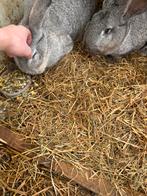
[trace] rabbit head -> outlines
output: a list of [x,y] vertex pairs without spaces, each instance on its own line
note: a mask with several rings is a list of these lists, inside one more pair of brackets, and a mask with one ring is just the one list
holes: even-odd
[[116,52],[125,39],[129,31],[129,25],[126,23],[121,23],[121,18],[123,11],[122,7],[115,6],[110,9],[104,9],[95,14],[90,22],[87,27],[85,31],[84,39],[84,43],[86,50],[93,54],[101,53],[105,55],[115,55],[115,50]]
[[59,32],[51,32],[46,34],[46,32],[42,30],[39,30],[36,36],[34,36],[33,41],[31,46],[32,52],[32,57],[31,59],[21,58],[23,57],[19,58],[20,57],[15,58],[16,63],[19,68],[24,72],[33,75],[40,74],[44,72],[48,67],[52,67],[55,64],[67,53],[71,51],[73,46],[71,38],[67,35],[63,33]]
[[72,40],[69,35],[68,36],[65,32],[57,31],[52,31],[52,29],[49,29],[45,26],[47,26],[48,21],[46,17],[47,11],[50,5],[51,1],[47,0],[37,0],[33,1],[27,0],[26,3],[26,11],[23,18],[21,22],[21,24],[26,26],[31,30],[32,34],[32,43],[30,47],[31,47],[32,51],[32,58],[30,59],[23,58],[17,57],[16,56],[15,61],[18,67],[24,72],[33,75],[40,74],[44,72],[48,67],[51,67],[58,62],[61,58],[63,56],[72,50],[73,45]]

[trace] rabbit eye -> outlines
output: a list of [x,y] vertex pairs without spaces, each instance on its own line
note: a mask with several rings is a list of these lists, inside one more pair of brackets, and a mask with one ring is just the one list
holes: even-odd
[[105,29],[104,33],[107,34],[108,34],[112,32],[112,28],[108,28],[106,29]]

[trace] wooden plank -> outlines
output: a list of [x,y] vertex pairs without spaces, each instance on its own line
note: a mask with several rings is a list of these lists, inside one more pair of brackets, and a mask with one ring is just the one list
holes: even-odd
[[[45,157],[41,158],[38,162],[38,167],[45,167],[47,170],[59,175],[67,178],[73,182],[80,185],[88,190],[100,195],[103,196],[109,195],[110,196],[145,196],[144,194],[136,192],[132,192],[132,190],[124,189],[120,192],[121,191],[118,192],[114,185],[111,184],[110,181],[106,180],[103,176],[99,176],[95,173],[88,169],[84,169],[80,170],[70,163],[64,161],[60,161],[52,160],[45,161]],[[21,135],[15,133],[10,130],[10,129],[0,126],[0,142],[1,142],[9,147],[19,152],[23,152],[30,149],[31,144],[25,142],[25,138]],[[29,157],[34,158],[32,157],[36,155],[34,154],[29,154]]]

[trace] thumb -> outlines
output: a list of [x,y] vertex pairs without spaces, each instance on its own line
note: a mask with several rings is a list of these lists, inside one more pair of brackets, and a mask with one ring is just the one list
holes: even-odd
[[30,32],[27,37],[27,44],[30,46],[32,42],[32,36]]
[[32,58],[32,52],[31,48],[27,45],[27,42],[24,47],[24,52],[23,56],[29,59]]

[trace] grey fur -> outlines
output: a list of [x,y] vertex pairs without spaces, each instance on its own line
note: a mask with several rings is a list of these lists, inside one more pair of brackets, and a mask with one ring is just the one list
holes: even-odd
[[33,41],[31,46],[33,53],[32,59],[28,60],[25,58],[18,58],[20,57],[15,58],[16,63],[21,70],[26,73],[34,75],[43,73],[46,69],[51,67],[57,63],[64,55],[69,53],[73,48],[73,41],[78,39],[82,37],[85,26],[92,16],[95,10],[96,6],[96,0],[31,0],[25,0],[25,10],[23,20],[22,18],[21,24],[29,27],[32,32],[33,36]]
[[115,6],[125,6],[128,0],[104,0],[103,3],[103,9],[109,9]]
[[[103,8],[92,17],[92,19],[86,29],[86,31],[84,37],[84,43],[86,48],[90,53],[95,54],[100,53],[104,55],[118,56],[126,54],[131,52],[135,50],[140,50],[144,47],[145,47],[147,40],[147,12],[134,16],[127,21],[126,22],[122,20],[122,17],[125,9],[126,3],[123,3],[126,1],[120,0],[105,0],[103,4]],[[146,48],[144,48],[144,52],[146,52]]]

